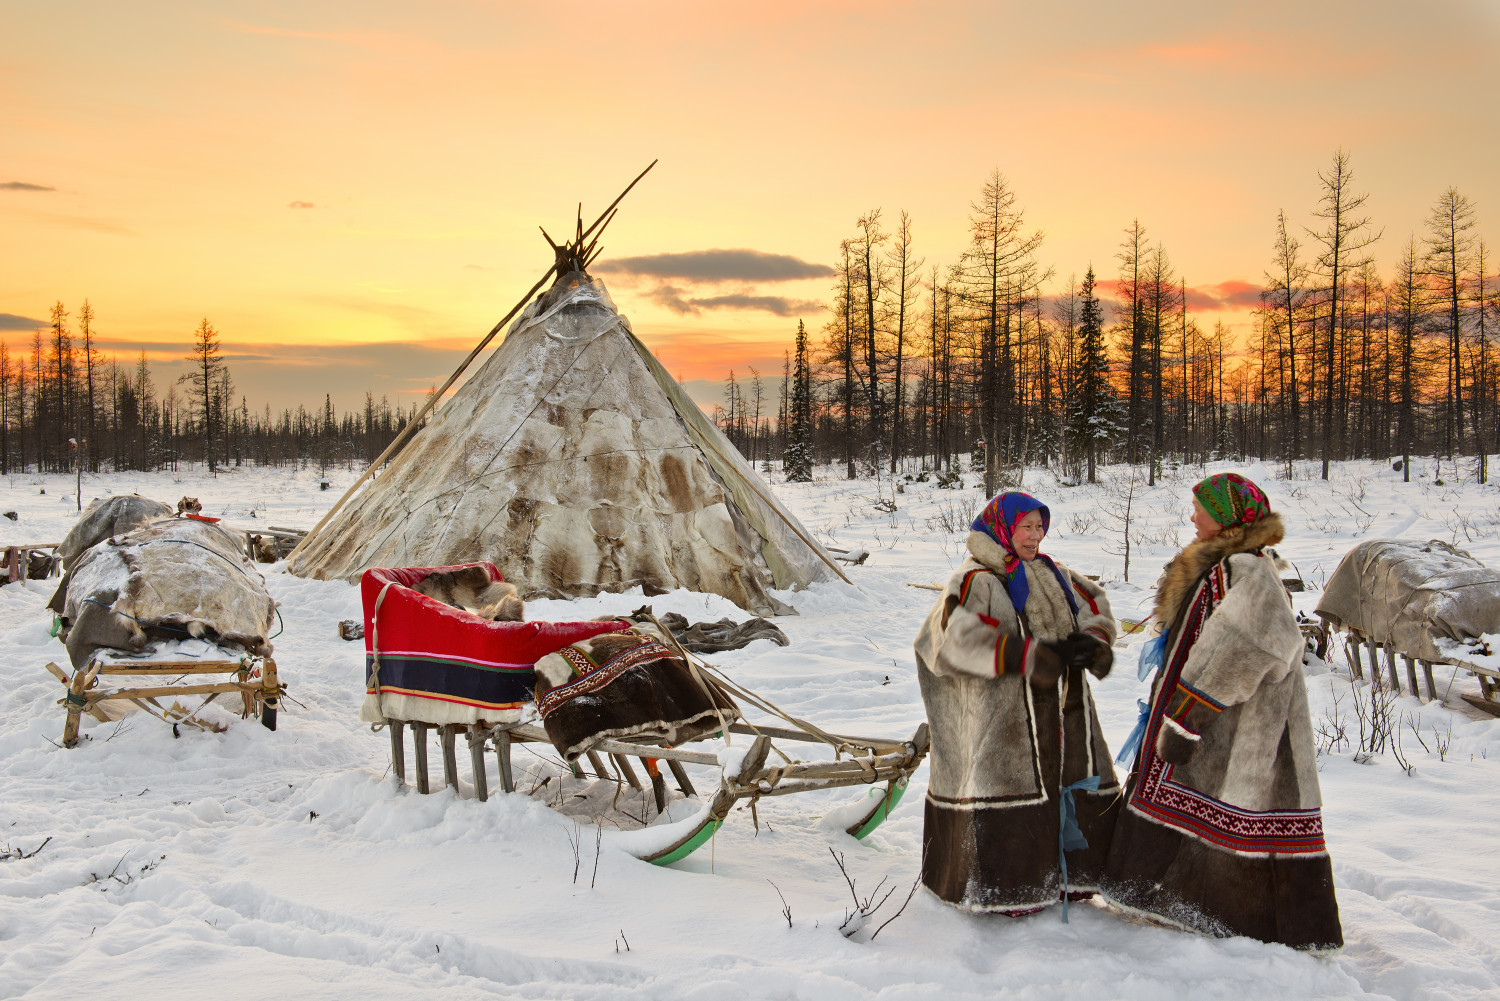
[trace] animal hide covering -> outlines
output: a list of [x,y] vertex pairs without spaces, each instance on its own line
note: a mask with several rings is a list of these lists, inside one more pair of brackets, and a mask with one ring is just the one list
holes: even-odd
[[190,636],[238,646],[253,654],[268,655],[273,650],[268,638],[275,615],[275,605],[261,578],[243,554],[238,537],[221,527],[200,521],[169,519],[155,522],[122,537],[108,539],[85,551],[68,571],[49,605],[62,619],[61,637],[76,669],[85,666],[96,648],[109,648],[140,652],[154,640],[179,639]]
[[172,508],[163,503],[136,495],[118,495],[105,498],[94,498],[64,538],[57,551],[66,568],[71,569],[79,556],[106,538],[122,536],[143,527],[151,522],[172,515]]
[[600,742],[607,739],[674,746],[720,730],[739,718],[738,707],[709,677],[693,670],[649,624],[642,624],[627,632],[600,635],[571,645],[536,662],[536,691],[538,711],[554,747],[571,762]]

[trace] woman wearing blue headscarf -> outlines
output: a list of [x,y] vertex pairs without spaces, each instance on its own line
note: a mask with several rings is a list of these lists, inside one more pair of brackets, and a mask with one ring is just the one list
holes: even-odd
[[1093,890],[1109,846],[1119,791],[1084,671],[1103,679],[1110,669],[1116,625],[1102,588],[1039,552],[1051,519],[1048,507],[1027,494],[1012,491],[993,498],[975,520],[967,541],[969,554],[932,610],[915,640],[920,686],[931,730],[930,777],[925,809],[923,881],[939,898],[967,910],[1021,915]]

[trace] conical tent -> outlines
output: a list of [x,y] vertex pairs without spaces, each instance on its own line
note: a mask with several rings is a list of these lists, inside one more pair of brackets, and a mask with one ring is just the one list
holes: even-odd
[[354,578],[371,566],[438,566],[490,559],[528,597],[575,597],[642,586],[648,594],[674,588],[716,593],[759,615],[785,610],[766,589],[793,588],[842,576],[827,555],[630,330],[601,283],[577,271],[565,275],[515,321],[503,343],[376,478],[308,538],[291,560],[292,573],[319,578]]

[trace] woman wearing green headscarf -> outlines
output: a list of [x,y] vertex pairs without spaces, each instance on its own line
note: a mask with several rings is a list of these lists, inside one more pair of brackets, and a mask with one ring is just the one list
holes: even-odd
[[1154,615],[1159,634],[1142,657],[1142,676],[1150,665],[1157,671],[1149,711],[1143,715],[1133,769],[1100,886],[1108,900],[1180,927],[1219,937],[1238,935],[1319,951],[1343,945],[1322,821],[1320,792],[1302,661],[1305,644],[1267,547],[1283,539],[1283,525],[1259,487],[1232,472],[1210,477],[1193,487],[1195,540],[1170,562],[1159,585]]

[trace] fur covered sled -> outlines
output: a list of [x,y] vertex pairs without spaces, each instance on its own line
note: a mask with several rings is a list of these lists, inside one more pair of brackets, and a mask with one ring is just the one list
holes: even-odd
[[[445,602],[418,589],[429,576],[481,566],[493,583],[501,579],[492,563],[439,568],[371,569],[362,577],[367,653],[366,695],[360,718],[390,729],[392,764],[399,783],[408,781],[405,730],[413,731],[413,778],[419,793],[429,793],[428,732],[436,729],[442,753],[442,786],[459,787],[456,746],[460,733],[468,743],[474,796],[488,799],[487,746],[495,749],[499,781],[505,793],[517,790],[510,754],[513,743],[550,744],[562,757],[564,774],[545,776],[549,805],[564,798],[550,791],[569,787],[568,802],[617,798],[625,788],[640,793],[642,818],[669,820],[634,833],[627,849],[657,865],[678,861],[709,839],[740,800],[845,786],[869,787],[868,795],[838,812],[838,821],[852,836],[865,837],[893,810],[928,748],[925,723],[907,741],[833,735],[786,716],[694,658],[645,609],[634,618],[574,622],[501,622],[482,619],[450,594]],[[773,740],[828,742],[838,751],[835,760],[801,761],[774,748]],[[744,724],[736,699],[783,716],[794,728]],[[709,766],[717,772],[718,789],[700,800],[685,766]],[[727,732],[752,737],[750,744],[716,751],[682,746]],[[631,760],[644,766],[650,786],[649,795]],[[661,762],[677,784],[677,795],[668,789]]]
[[1389,686],[1399,693],[1401,687],[1396,665],[1397,655],[1403,660],[1411,694],[1420,696],[1416,668],[1420,663],[1430,699],[1439,699],[1432,672],[1433,664],[1449,664],[1479,677],[1481,696],[1462,695],[1468,703],[1500,716],[1500,672],[1490,660],[1492,655],[1483,637],[1500,633],[1500,571],[1489,568],[1466,552],[1442,541],[1368,540],[1350,549],[1329,578],[1316,610],[1326,630],[1346,632],[1345,654],[1354,677],[1362,676],[1361,646],[1366,646],[1372,678],[1379,680],[1379,653],[1384,650]]
[[144,527],[154,521],[172,515],[173,509],[164,503],[133,494],[93,499],[64,538],[57,551],[66,568],[71,569],[83,553],[108,538],[123,536]]
[[[59,616],[59,636],[70,654],[71,675],[54,665],[48,667],[67,686],[64,746],[76,744],[81,714],[118,719],[110,710],[126,706],[142,709],[172,723],[218,729],[198,715],[203,706],[223,695],[241,695],[244,716],[256,715],[273,730],[281,686],[271,654],[270,634],[277,610],[260,577],[246,559],[235,534],[202,521],[166,519],[96,543],[74,559],[48,606]],[[192,683],[101,688],[100,678],[162,680],[162,676],[195,677]],[[188,709],[175,700],[187,696],[205,696],[197,708]],[[201,675],[233,675],[233,680],[206,681]],[[171,707],[161,705],[162,697],[174,699]]]

